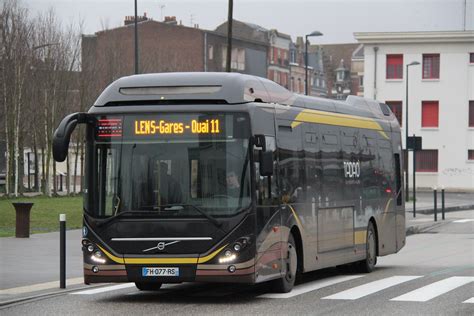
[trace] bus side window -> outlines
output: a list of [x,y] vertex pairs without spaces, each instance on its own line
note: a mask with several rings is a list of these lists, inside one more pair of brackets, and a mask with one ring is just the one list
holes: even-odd
[[307,201],[316,202],[320,200],[321,196],[320,187],[322,174],[321,165],[320,140],[318,125],[314,124],[307,124],[304,131],[305,135],[304,142],[304,155],[306,178],[307,197]]
[[255,172],[256,176],[256,187],[257,205],[273,205],[278,204],[277,197],[276,174],[277,176],[276,165],[275,138],[270,136],[266,136],[266,149],[273,152],[274,166],[274,172],[273,176],[269,177],[265,177],[260,175],[260,171],[259,154],[261,149],[254,147]]
[[282,203],[299,203],[305,201],[305,195],[306,187],[305,181],[304,154],[302,146],[302,128],[299,126],[295,128],[291,128],[291,123],[288,121],[280,120],[278,128],[278,143],[279,165],[279,186],[281,194]]
[[322,185],[322,203],[326,206],[334,205],[334,203],[343,199],[344,185],[344,177],[341,146],[339,139],[339,131],[338,127],[325,126],[323,129],[321,126],[321,133],[322,137],[321,148],[322,176],[324,185]]

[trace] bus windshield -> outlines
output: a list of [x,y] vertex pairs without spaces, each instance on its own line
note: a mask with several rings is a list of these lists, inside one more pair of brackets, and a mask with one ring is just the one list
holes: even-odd
[[249,124],[247,115],[241,114],[187,114],[169,114],[133,116],[106,116],[98,118],[95,133],[93,175],[92,185],[98,190],[89,190],[89,198],[92,199],[91,215],[102,218],[119,215],[122,211],[124,216],[143,216],[151,214],[155,217],[202,217],[204,212],[211,217],[230,216],[250,205]]

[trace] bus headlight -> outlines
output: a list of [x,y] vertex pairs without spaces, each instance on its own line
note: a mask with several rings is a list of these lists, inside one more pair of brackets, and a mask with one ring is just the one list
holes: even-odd
[[237,255],[233,253],[232,252],[232,251],[228,249],[224,252],[224,256],[220,257],[219,259],[219,263],[221,263],[221,264],[230,262],[234,261],[237,257]]
[[240,251],[242,247],[240,243],[236,242],[238,243],[236,243],[233,245],[233,249],[237,252],[238,252]]

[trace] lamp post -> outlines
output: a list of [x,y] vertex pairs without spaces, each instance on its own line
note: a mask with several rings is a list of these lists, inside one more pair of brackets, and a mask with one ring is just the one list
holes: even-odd
[[138,27],[137,14],[137,0],[135,0],[134,3],[134,47],[135,59],[134,68],[135,74],[138,74],[139,72],[138,49],[138,32],[137,25]]
[[409,112],[408,97],[408,84],[409,76],[408,69],[409,71],[409,66],[419,65],[420,63],[416,61],[414,61],[409,64],[406,65],[406,110],[405,115],[406,121],[405,130],[406,134],[405,145],[405,180],[406,190],[405,188],[406,196],[406,200],[408,203],[409,199],[409,182],[408,178],[409,170],[408,149],[408,140],[409,136],[408,121]]
[[324,35],[320,32],[318,31],[313,31],[312,33],[305,35],[305,95],[308,95],[308,89],[309,91],[308,84],[308,37],[316,36],[320,36]]

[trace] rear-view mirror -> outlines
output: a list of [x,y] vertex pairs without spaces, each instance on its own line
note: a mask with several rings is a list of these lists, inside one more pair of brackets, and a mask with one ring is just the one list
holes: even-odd
[[273,175],[273,155],[272,151],[261,151],[260,154],[260,175],[263,176],[269,176]]
[[87,123],[90,116],[86,113],[74,113],[66,116],[61,122],[53,135],[53,143],[52,145],[53,157],[55,161],[60,162],[64,161],[66,159],[71,135],[77,124]]

